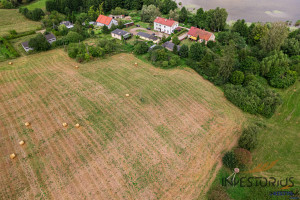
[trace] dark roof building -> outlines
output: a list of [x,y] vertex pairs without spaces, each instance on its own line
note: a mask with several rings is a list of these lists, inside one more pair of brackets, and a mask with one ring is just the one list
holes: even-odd
[[142,38],[143,38],[154,41],[158,40],[158,38],[154,35],[149,34],[144,32],[138,32],[137,35],[141,37]]
[[112,37],[116,38],[121,40],[123,36],[124,39],[127,39],[131,37],[131,33],[128,32],[120,29],[115,29],[115,30],[111,32]]
[[29,42],[27,41],[20,44],[22,45],[22,46],[26,52],[31,51],[29,50],[33,50],[33,48],[29,47]]
[[55,41],[56,41],[56,37],[51,33],[46,35],[45,36],[45,37],[50,44]]
[[[174,51],[173,50],[175,44],[169,41],[165,42],[162,46],[170,51]],[[182,46],[177,45],[177,50],[179,51],[181,47]]]

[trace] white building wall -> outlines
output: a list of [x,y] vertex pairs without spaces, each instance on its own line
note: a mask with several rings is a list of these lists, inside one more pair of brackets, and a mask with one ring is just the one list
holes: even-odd
[[169,34],[173,33],[176,28],[178,27],[178,23],[175,23],[172,27],[161,24],[154,22],[154,30]]

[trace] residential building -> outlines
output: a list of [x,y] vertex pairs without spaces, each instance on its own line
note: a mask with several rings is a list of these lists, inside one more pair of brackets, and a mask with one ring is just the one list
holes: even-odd
[[54,42],[55,40],[56,42],[56,37],[51,33],[46,35],[45,36],[45,37],[50,44]]
[[192,40],[197,41],[197,38],[199,38],[199,42],[201,42],[205,41],[206,44],[209,41],[215,41],[215,35],[213,33],[206,31],[204,30],[206,29],[200,29],[195,27],[191,27],[188,33],[188,38]]
[[[162,46],[168,50],[170,51],[174,51],[173,50],[175,44],[169,41],[168,41],[166,42],[162,45]],[[181,47],[182,46],[177,45],[177,50],[179,51]]]
[[102,15],[99,15],[99,16],[96,21],[97,22],[97,26],[106,26],[110,29],[113,24],[118,25],[118,22],[114,19],[110,17]]
[[27,41],[20,44],[22,45],[22,46],[26,52],[30,52],[28,51],[33,50],[35,49],[29,47],[29,42]]
[[63,24],[69,29],[74,27],[74,25],[69,21],[63,21],[59,24],[61,25]]
[[174,30],[178,27],[179,23],[178,22],[171,19],[167,19],[159,17],[157,17],[154,21],[154,30],[165,33],[170,34],[174,32]]
[[137,35],[142,39],[150,41],[153,41],[153,43],[158,43],[159,41],[159,39],[154,35],[149,34],[144,32],[138,32]]
[[120,29],[117,29],[111,32],[112,37],[116,38],[120,40],[122,40],[122,36],[125,40],[131,37],[131,33],[128,32]]

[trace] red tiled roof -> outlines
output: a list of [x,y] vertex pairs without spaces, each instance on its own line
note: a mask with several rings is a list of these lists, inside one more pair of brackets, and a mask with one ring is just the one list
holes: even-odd
[[174,22],[175,23],[177,22],[171,19],[167,19],[159,17],[157,17],[154,21],[154,22],[165,25],[165,26],[169,26],[169,27],[173,26]]
[[191,27],[188,33],[188,35],[195,36],[193,37],[198,37],[199,35],[199,38],[203,40],[208,41],[209,39],[213,34],[213,33],[194,27]]
[[107,25],[109,25],[112,20],[112,19],[113,18],[109,17],[103,15],[99,15],[99,16],[96,21],[97,22]]

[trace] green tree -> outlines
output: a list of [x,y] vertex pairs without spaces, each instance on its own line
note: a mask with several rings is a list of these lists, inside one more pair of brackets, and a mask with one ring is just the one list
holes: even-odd
[[182,45],[180,49],[178,55],[179,53],[180,57],[185,58],[187,58],[189,54],[189,47],[188,46],[184,44],[185,45]]
[[174,20],[177,21],[179,20],[179,13],[175,10],[170,10],[169,14],[169,18]]
[[176,56],[178,53],[178,46],[175,44],[173,47],[173,52]]
[[188,12],[186,8],[184,7],[180,10],[179,17],[179,22],[184,23],[188,18]]
[[297,77],[297,73],[293,71],[290,70],[289,65],[289,60],[286,55],[282,52],[275,52],[275,54],[268,57],[264,58],[261,65],[262,67],[262,75],[266,77],[268,80],[270,85],[277,88],[286,88],[295,83]]
[[193,24],[195,26],[197,26],[203,29],[208,29],[208,21],[207,17],[208,19],[207,13],[202,9],[204,8],[199,8],[196,13],[196,15],[194,15]]
[[105,34],[109,34],[110,32],[110,31],[107,26],[104,25],[102,28],[102,33]]
[[223,164],[230,169],[235,169],[233,168],[238,167],[238,162],[233,151],[228,151],[230,152],[226,152],[222,159]]
[[209,22],[209,26],[211,30],[219,32],[220,31],[224,30],[224,29],[226,25],[226,21],[228,16],[226,9],[217,7],[215,10],[212,9],[208,11]]
[[288,29],[286,23],[282,22],[275,22],[277,23],[272,23],[272,25],[270,29],[267,34],[266,34],[261,38],[261,42],[260,43],[263,49],[268,52],[276,50],[280,50],[281,47],[288,35]]
[[175,10],[177,7],[177,3],[175,1],[171,0],[163,0],[165,1],[160,1],[159,5],[159,9],[163,14],[167,14],[171,11],[169,10]]
[[248,73],[259,74],[260,72],[260,64],[258,60],[254,57],[250,56],[246,56],[246,58],[241,62],[241,66],[240,67],[243,72]]
[[95,21],[97,19],[98,15],[96,11],[94,10],[94,6],[91,6],[89,9],[88,13],[88,17],[90,21]]
[[195,61],[201,61],[202,57],[204,56],[205,46],[204,46],[201,44],[197,42],[195,43],[193,43],[190,48],[190,58]]
[[261,38],[263,38],[266,34],[267,36],[267,34],[269,30],[267,26],[268,25],[263,25],[259,23],[257,24],[253,27],[252,24],[249,28],[249,35],[248,39],[250,44],[259,44],[261,40]]
[[35,51],[45,51],[50,49],[50,45],[49,43],[44,36],[40,33],[35,37],[30,39],[29,41],[29,45],[32,49],[33,47]]
[[236,85],[240,85],[243,84],[244,80],[244,73],[240,71],[236,71],[232,73],[231,78],[230,80],[232,84]]
[[147,53],[149,47],[148,46],[145,42],[138,42],[134,47],[134,53],[139,55]]
[[240,20],[241,19],[237,20],[234,24],[232,28],[232,31],[235,32],[239,33],[242,37],[248,38],[249,30],[247,24],[246,24],[244,19]]
[[289,55],[290,56],[295,56],[300,54],[300,43],[297,39],[293,38],[288,38],[288,40],[287,38],[281,48],[285,54]]
[[146,22],[150,22],[152,23],[154,21],[156,17],[161,15],[161,14],[158,8],[157,9],[154,5],[150,5],[148,6],[144,5],[141,11],[141,21]]
[[72,31],[68,32],[68,33],[65,39],[70,43],[75,43],[83,40],[83,38],[79,33]]
[[257,145],[258,144],[257,135],[259,130],[257,126],[251,126],[243,130],[243,132],[240,138],[239,139],[238,143],[240,147],[246,149],[250,151],[254,149]]
[[178,37],[176,36],[175,35],[172,39],[172,43],[176,44],[174,45],[179,45],[180,43],[180,41]]

